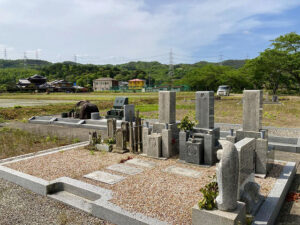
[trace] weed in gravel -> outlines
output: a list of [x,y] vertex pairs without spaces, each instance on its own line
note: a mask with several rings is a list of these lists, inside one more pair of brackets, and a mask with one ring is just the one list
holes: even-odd
[[58,216],[58,221],[60,225],[66,225],[68,223],[68,219],[67,215],[65,211],[61,212]]

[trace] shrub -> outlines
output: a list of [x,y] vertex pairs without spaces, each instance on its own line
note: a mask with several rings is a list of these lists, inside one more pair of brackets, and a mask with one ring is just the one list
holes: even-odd
[[213,181],[206,185],[205,186],[205,187],[200,189],[200,191],[203,195],[203,198],[199,201],[198,205],[200,209],[212,210],[216,208],[217,208],[216,202],[216,198],[218,194],[218,184],[216,181],[216,175],[215,175],[211,178],[213,178]]
[[188,116],[185,116],[181,121],[181,122],[178,126],[179,129],[182,130],[186,131],[188,130],[192,130],[192,128],[193,128],[195,124],[194,122],[190,120]]

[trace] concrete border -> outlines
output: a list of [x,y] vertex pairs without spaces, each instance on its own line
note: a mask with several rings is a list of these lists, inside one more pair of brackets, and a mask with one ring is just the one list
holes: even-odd
[[53,148],[37,152],[30,153],[22,155],[4,159],[0,160],[0,165],[4,165],[9,163],[25,160],[39,156],[41,156],[54,153],[61,151],[65,151],[75,149],[75,148],[87,146],[89,143],[89,141],[84,141],[86,142],[74,143],[76,144],[67,145],[55,148]]
[[296,172],[296,163],[294,162],[287,162],[282,171],[273,188],[266,199],[262,206],[260,207],[258,212],[254,218],[252,225],[270,225],[274,224],[281,208],[283,204],[287,193],[291,185]]

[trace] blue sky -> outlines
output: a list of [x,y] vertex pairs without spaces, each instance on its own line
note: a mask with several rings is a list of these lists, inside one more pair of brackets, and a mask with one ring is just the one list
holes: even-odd
[[9,59],[24,58],[24,52],[27,58],[38,58],[55,62],[76,59],[81,63],[110,64],[124,63],[131,60],[158,61],[165,63],[169,62],[169,52],[171,48],[174,55],[174,63],[192,63],[203,60],[210,61],[216,61],[228,59],[235,59],[254,58],[262,51],[270,46],[270,40],[289,32],[299,32],[300,26],[300,0],[171,0],[46,0],[0,0],[0,58],[4,58],[5,49]]

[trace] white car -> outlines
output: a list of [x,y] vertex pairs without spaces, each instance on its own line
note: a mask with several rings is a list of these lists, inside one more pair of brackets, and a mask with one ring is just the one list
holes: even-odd
[[221,85],[223,86],[219,86],[217,92],[217,96],[229,96],[230,92],[230,87],[227,85]]

